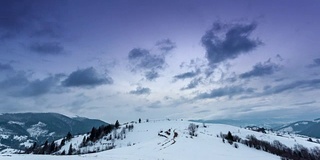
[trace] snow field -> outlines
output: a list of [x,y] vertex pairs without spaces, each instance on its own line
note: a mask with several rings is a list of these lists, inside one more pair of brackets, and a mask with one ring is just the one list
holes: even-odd
[[[221,138],[216,136],[221,132],[225,134],[229,131],[234,135],[236,135],[243,139],[245,139],[247,135],[253,135],[259,139],[271,142],[278,140],[289,147],[292,147],[296,144],[301,144],[307,147],[312,148],[316,146],[320,147],[320,144],[308,142],[306,138],[286,135],[286,137],[282,137],[278,136],[274,133],[265,134],[227,125],[217,124],[206,124],[207,128],[205,128],[199,123],[194,123],[200,126],[197,131],[197,137],[191,137],[187,129],[189,124],[194,122],[176,120],[166,121],[154,121],[150,120],[150,122],[134,124],[134,128],[132,132],[127,132],[125,139],[115,141],[115,149],[105,151],[97,153],[67,156],[49,155],[18,155],[6,154],[0,155],[0,160],[35,160],[77,160],[81,159],[90,160],[103,160],[107,159],[112,160],[163,160],[175,160],[179,159],[183,160],[206,159],[233,160],[235,159],[240,160],[256,159],[263,160],[279,160],[280,157],[239,144],[239,148],[235,148],[234,146],[227,143],[223,143]],[[79,135],[74,138],[61,149],[67,152],[70,144],[77,148],[82,141],[83,137],[89,135]],[[104,140],[101,140],[96,143],[91,149],[102,147]],[[179,135],[173,140],[174,132],[175,132]],[[157,135],[162,131],[161,135],[166,135],[167,138]],[[170,129],[170,135],[164,133]],[[118,128],[118,132],[122,131]]]

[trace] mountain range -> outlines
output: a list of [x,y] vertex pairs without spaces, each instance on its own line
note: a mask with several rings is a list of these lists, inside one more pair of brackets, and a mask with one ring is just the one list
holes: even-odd
[[100,120],[84,118],[85,117],[76,117],[72,118],[56,113],[7,113],[0,115],[0,150],[2,150],[9,147],[10,148],[20,149],[31,146],[35,142],[41,145],[46,140],[50,141],[65,137],[68,132],[72,134],[82,134],[90,131],[94,127],[98,127],[102,125],[107,125],[107,123]]
[[291,123],[287,125],[285,125],[281,127],[276,128],[277,131],[283,131],[291,133],[294,133],[311,137],[320,138],[320,118],[319,118],[312,121],[299,121]]

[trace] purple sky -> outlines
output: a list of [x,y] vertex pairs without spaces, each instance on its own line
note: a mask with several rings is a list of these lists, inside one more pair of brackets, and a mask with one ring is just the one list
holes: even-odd
[[75,1],[55,0],[23,0],[19,1],[1,0],[0,8],[0,113],[15,112],[56,112],[72,116],[76,115],[97,118],[107,121],[121,120],[128,121],[140,118],[156,119],[161,118],[214,119],[273,118],[304,119],[318,118],[320,114],[320,46],[319,14],[320,2],[315,0],[305,1],[291,0],[275,1],[221,1],[195,1],[113,0],[79,0]]

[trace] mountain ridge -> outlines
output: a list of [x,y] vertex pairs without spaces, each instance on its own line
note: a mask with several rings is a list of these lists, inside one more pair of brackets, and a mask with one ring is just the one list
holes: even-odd
[[[57,113],[49,112],[51,113],[38,113],[29,112],[25,113],[4,113],[0,115],[0,127],[1,143],[4,145],[9,146],[16,149],[22,149],[21,143],[25,143],[27,141],[31,142],[44,143],[44,141],[49,140],[49,141],[61,138],[65,136],[69,132],[73,134],[82,134],[90,131],[94,127],[98,127],[102,125],[107,125],[108,123],[100,120],[81,117],[81,119],[77,118],[71,118],[67,116]],[[26,136],[27,138],[16,140],[15,141],[14,136]]]

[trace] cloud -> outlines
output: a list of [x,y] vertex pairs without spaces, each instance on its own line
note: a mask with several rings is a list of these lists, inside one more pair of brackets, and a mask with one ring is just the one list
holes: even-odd
[[244,94],[249,94],[253,93],[255,89],[253,88],[244,88],[240,86],[228,86],[220,88],[211,90],[209,93],[202,93],[197,96],[196,99],[207,99],[223,97],[224,96],[229,96],[227,97],[232,98],[234,96]]
[[154,70],[163,69],[165,64],[165,60],[164,56],[160,55],[152,55],[148,50],[137,48],[130,50],[128,57],[130,62],[134,65],[133,68],[135,70]]
[[298,106],[302,106],[307,105],[314,104],[317,102],[315,101],[307,101],[309,102],[304,102],[292,104],[293,105]]
[[200,75],[200,70],[196,70],[196,71],[187,72],[173,76],[175,77],[173,78],[177,80],[182,79],[183,80],[188,78],[192,78],[198,75],[199,73]]
[[193,79],[187,86],[180,89],[181,90],[186,90],[196,88],[199,84],[201,82],[201,78],[195,78],[197,79]]
[[314,79],[310,80],[302,80],[291,82],[292,83],[278,85],[273,87],[269,87],[264,90],[265,91],[256,95],[260,96],[264,96],[267,95],[278,94],[284,92],[293,90],[298,89],[308,88],[309,89],[319,89],[320,87],[320,79]]
[[29,4],[24,1],[18,2],[7,0],[3,0],[5,1],[1,1],[0,10],[1,10],[1,14],[6,17],[0,18],[0,33],[1,39],[10,38],[15,36],[24,29],[25,25],[27,25],[26,20],[29,19],[30,11],[30,4]]
[[201,39],[202,44],[206,50],[206,57],[209,61],[209,65],[213,67],[224,61],[237,58],[240,55],[249,52],[253,50],[263,43],[258,39],[251,39],[250,36],[252,32],[256,29],[257,25],[256,23],[246,24],[226,24],[215,22],[210,30],[209,29]]
[[128,58],[132,68],[132,72],[140,71],[144,71],[145,72],[145,76],[147,80],[153,80],[159,77],[159,75],[158,71],[164,69],[166,64],[165,61],[165,56],[163,55],[157,55],[151,54],[148,50],[137,48],[133,49],[129,52]]
[[59,86],[60,79],[63,77],[61,74],[51,75],[43,79],[40,79],[30,80],[31,77],[25,72],[23,71],[15,71],[13,68],[1,82],[0,80],[0,88],[2,88],[1,92],[9,96],[18,97],[32,97],[44,95],[50,93],[57,93],[62,92],[62,90]]
[[160,77],[159,71],[160,73],[160,71],[165,69],[167,65],[166,61],[166,57],[170,51],[174,49],[176,46],[174,42],[173,42],[169,39],[163,39],[165,40],[158,41],[155,47],[158,49],[149,50],[141,48],[135,48],[131,50],[128,54],[129,66],[131,70],[131,72],[140,72],[144,73],[145,78],[150,81],[154,80]]
[[159,74],[159,73],[153,70],[149,71],[145,73],[145,78],[150,81],[157,79],[160,75]]
[[70,87],[84,87],[88,88],[95,87],[101,85],[107,84],[111,84],[113,83],[113,79],[107,75],[99,75],[96,70],[92,67],[88,67],[90,68],[82,69],[78,69],[78,70],[73,72],[62,82],[63,86]]
[[136,112],[144,112],[146,111],[142,108],[144,107],[138,106],[140,107],[135,107],[134,110]]
[[13,67],[9,64],[4,64],[0,63],[0,71],[4,71],[13,70]]
[[48,2],[38,1],[20,1],[2,0],[0,3],[1,14],[6,17],[0,18],[0,39],[9,39],[14,38],[18,36],[25,35],[32,37],[48,37],[50,38],[57,37],[57,35],[60,35],[60,27],[59,23],[53,20],[54,15],[48,15],[47,10],[42,9],[45,7],[49,8],[54,11],[58,6],[58,4]]
[[240,76],[239,77],[243,79],[255,77],[259,77],[267,75],[270,75],[277,71],[279,71],[281,67],[278,65],[274,63],[273,63],[269,60],[263,63],[260,62],[253,66],[253,69],[247,72],[240,74]]
[[314,59],[312,64],[307,65],[308,68],[320,67],[320,58],[315,58],[317,59]]
[[147,108],[157,109],[162,107],[161,102],[160,101],[156,101],[147,106]]
[[156,45],[159,49],[160,50],[164,52],[165,53],[169,52],[175,48],[176,48],[176,44],[169,39],[163,39],[165,40],[158,41],[156,44]]
[[64,49],[59,42],[47,42],[43,43],[34,43],[30,45],[29,49],[32,51],[42,55],[57,55],[64,54]]
[[133,90],[129,92],[130,94],[141,95],[145,95],[145,94],[149,95],[151,92],[150,88],[137,87],[136,90]]
[[27,97],[31,97],[38,96],[53,92],[57,92],[57,86],[59,81],[60,83],[60,77],[58,76],[50,76],[46,78],[41,80],[39,79],[33,80],[35,81],[30,81],[20,92],[13,94],[16,96]]

